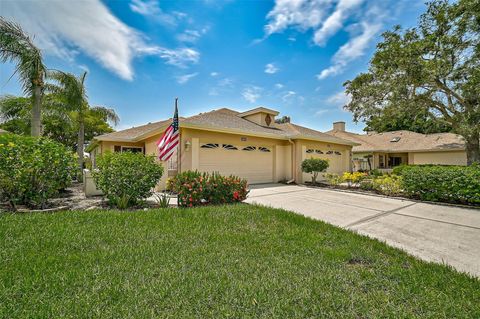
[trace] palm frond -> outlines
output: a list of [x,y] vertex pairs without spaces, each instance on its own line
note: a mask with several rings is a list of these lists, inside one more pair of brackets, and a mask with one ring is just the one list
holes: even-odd
[[116,126],[120,121],[120,119],[118,115],[113,108],[109,108],[101,106],[93,106],[95,107],[90,107],[90,111],[97,114],[101,115],[105,120],[111,123]]
[[35,86],[42,86],[46,71],[46,68],[43,62],[41,51],[35,46],[30,36],[23,31],[19,25],[0,16],[0,61],[3,63],[10,62],[15,64],[15,73],[17,73],[22,83],[22,87],[25,94],[31,94]]

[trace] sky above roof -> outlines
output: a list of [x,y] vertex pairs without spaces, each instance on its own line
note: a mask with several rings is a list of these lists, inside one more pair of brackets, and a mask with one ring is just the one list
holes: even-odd
[[[260,105],[279,111],[281,115],[289,115],[293,122],[323,131],[330,130],[333,121],[347,121],[347,130],[361,132],[363,124],[353,124],[351,114],[341,108],[349,99],[344,93],[342,84],[365,70],[382,32],[397,24],[407,27],[412,27],[426,6],[419,0],[309,0],[245,1],[165,1],[149,0],[107,1],[93,0],[71,1],[52,0],[46,1],[17,0],[0,2],[1,15],[15,21],[34,37],[34,42],[43,50],[47,67],[79,74],[87,70],[87,92],[92,105],[102,105],[115,108],[122,119],[116,130],[164,119],[172,115],[174,98],[179,97],[179,116],[188,116],[224,107],[244,112]],[[2,64],[0,68],[0,94],[21,95],[21,88],[15,76],[10,79],[14,69],[12,64]]]

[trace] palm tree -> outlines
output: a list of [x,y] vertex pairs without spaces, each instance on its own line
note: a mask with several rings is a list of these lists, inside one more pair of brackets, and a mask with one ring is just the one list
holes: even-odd
[[0,17],[0,61],[3,63],[9,62],[17,64],[16,65],[14,74],[18,73],[21,81],[24,93],[32,97],[33,103],[31,119],[31,136],[41,136],[41,109],[45,75],[46,75],[46,68],[43,62],[41,52],[33,43],[31,38],[23,31],[19,25]]
[[47,90],[58,97],[58,99],[64,106],[65,110],[72,111],[76,113],[74,117],[78,126],[78,137],[77,148],[79,172],[79,178],[82,177],[84,158],[85,121],[86,115],[93,113],[101,116],[115,125],[119,122],[119,117],[113,109],[101,106],[89,106],[88,99],[86,92],[85,82],[87,71],[78,77],[73,74],[59,71],[52,71],[48,73],[48,78],[53,80],[54,82],[46,85]]

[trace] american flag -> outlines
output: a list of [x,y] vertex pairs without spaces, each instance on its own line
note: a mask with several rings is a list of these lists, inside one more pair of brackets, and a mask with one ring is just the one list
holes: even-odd
[[166,161],[170,159],[174,152],[179,142],[179,129],[178,112],[177,103],[178,97],[175,100],[175,111],[172,124],[167,128],[160,139],[157,143],[157,147],[159,152],[159,161]]

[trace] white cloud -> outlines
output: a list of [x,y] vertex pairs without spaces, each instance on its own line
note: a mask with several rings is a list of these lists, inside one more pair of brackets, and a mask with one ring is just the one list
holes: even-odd
[[218,85],[222,87],[232,87],[233,85],[233,80],[229,78],[224,78],[219,81],[218,80]]
[[167,64],[173,65],[181,68],[185,68],[189,64],[194,64],[198,62],[200,57],[200,53],[194,49],[188,48],[184,48],[170,49],[159,47],[155,47],[145,52],[149,54],[157,55],[166,61]]
[[317,111],[316,111],[314,115],[315,117],[319,117],[329,112],[331,110],[327,109],[321,109]]
[[320,46],[323,46],[331,36],[337,33],[343,26],[344,21],[346,20],[351,13],[351,11],[360,5],[364,0],[340,0],[337,5],[334,11],[323,23],[321,28],[315,31],[314,36],[314,43]]
[[327,98],[327,103],[337,106],[343,106],[347,104],[351,101],[351,96],[347,94],[343,91],[341,91]]
[[199,30],[193,30],[189,29],[185,30],[182,34],[177,35],[177,40],[188,43],[195,43],[200,37],[208,32],[209,28],[210,27],[205,27]]
[[132,80],[134,75],[132,62],[135,57],[143,55],[157,55],[166,60],[167,63],[180,66],[198,61],[199,53],[193,49],[183,48],[173,50],[145,43],[145,38],[141,33],[125,24],[112,14],[108,8],[99,0],[88,0],[77,2],[71,1],[51,0],[49,1],[10,1],[2,2],[2,15],[8,19],[12,19],[17,22],[21,22],[23,28],[29,33],[35,35],[34,42],[47,54],[54,55],[67,60],[73,60],[78,53],[82,52],[91,57],[107,69],[127,80]]
[[209,89],[208,95],[213,96],[218,96],[219,94],[219,92],[217,88],[213,87],[214,88],[210,88],[210,91]]
[[282,100],[285,102],[292,98],[296,96],[298,94],[294,91],[288,91],[282,96]]
[[359,35],[352,38],[345,44],[341,46],[332,58],[333,64],[329,68],[325,69],[319,74],[317,75],[318,79],[324,79],[330,76],[336,75],[342,72],[348,63],[362,56],[363,56],[371,41],[378,33],[381,29],[382,25],[381,23],[371,23],[364,21],[360,24],[362,31]]
[[275,88],[280,89],[281,89],[285,86],[284,85],[280,83],[276,83],[275,86]]
[[82,70],[86,72],[90,72],[90,69],[88,68],[89,67],[83,64],[77,66]]
[[267,63],[269,64],[266,64],[264,72],[268,74],[274,74],[278,72],[279,70],[279,68],[272,63]]
[[255,103],[261,96],[261,94],[262,88],[255,86],[250,86],[248,87],[247,87],[243,90],[242,95],[245,100],[251,103]]
[[313,42],[319,46],[324,46],[330,38],[343,29],[361,29],[361,35],[352,33],[348,41],[340,47],[332,60],[332,65],[320,73],[317,77],[323,79],[343,72],[347,64],[363,55],[374,37],[379,33],[388,11],[384,3],[360,0],[276,0],[274,8],[267,15],[267,23],[265,27],[265,36],[282,32],[289,28],[295,28],[301,31],[313,31]]
[[219,75],[219,73],[217,72],[211,72],[210,75],[211,77],[215,77]]
[[178,20],[185,18],[187,14],[180,12],[175,12],[171,15],[163,12],[159,6],[159,2],[156,0],[132,0],[129,5],[131,10],[134,12],[144,16],[154,21],[173,26],[177,25]]
[[177,83],[181,84],[185,84],[186,83],[198,75],[198,73],[196,72],[194,73],[193,73],[182,75],[176,77]]
[[282,32],[290,26],[298,27],[302,30],[306,30],[312,28],[318,28],[321,24],[324,17],[330,8],[331,0],[276,0],[274,8],[267,14],[268,24],[264,27],[266,35],[268,36],[274,33]]

